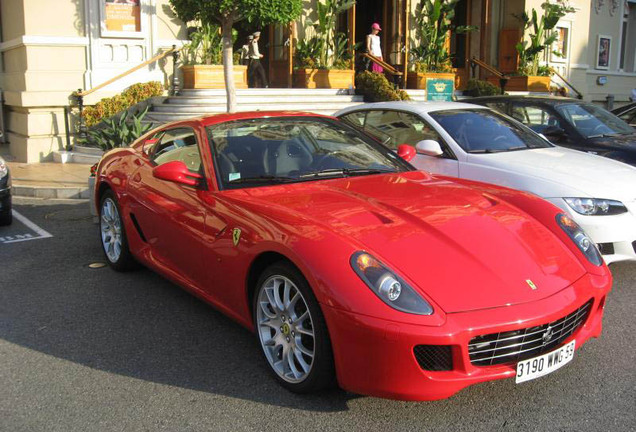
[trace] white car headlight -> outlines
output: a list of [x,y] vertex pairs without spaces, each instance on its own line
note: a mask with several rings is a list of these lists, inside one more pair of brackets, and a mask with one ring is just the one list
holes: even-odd
[[575,211],[580,214],[587,215],[614,215],[627,212],[627,208],[619,201],[606,199],[588,198],[564,198],[565,202]]
[[3,158],[1,156],[0,159],[0,179],[5,177],[8,173],[8,168]]
[[352,267],[357,274],[376,295],[385,303],[391,307],[400,311],[413,314],[424,315],[430,315],[434,312],[432,306],[424,299],[410,286],[394,272],[390,270],[383,264],[368,253],[360,251],[353,254],[350,261]]

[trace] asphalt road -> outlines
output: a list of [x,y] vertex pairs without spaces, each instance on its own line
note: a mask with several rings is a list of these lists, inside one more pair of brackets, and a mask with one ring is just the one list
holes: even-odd
[[476,385],[445,401],[423,403],[401,402],[360,396],[337,390],[313,396],[299,396],[282,389],[268,373],[253,335],[178,287],[146,269],[121,275],[107,268],[90,269],[89,264],[104,261],[97,236],[97,226],[91,222],[86,202],[76,205],[19,200],[16,210],[53,236],[48,238],[17,221],[10,228],[0,227],[0,431],[148,431],[243,430],[300,431],[322,430],[513,431],[636,431],[636,263],[612,266],[616,282],[607,303],[603,336],[586,344],[568,365],[549,376],[519,385],[507,380]]

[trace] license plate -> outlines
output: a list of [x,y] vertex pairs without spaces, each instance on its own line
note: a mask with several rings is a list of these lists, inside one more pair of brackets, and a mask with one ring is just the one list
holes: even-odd
[[572,360],[575,348],[575,340],[549,353],[519,362],[517,365],[516,383],[520,383],[544,376],[560,368]]

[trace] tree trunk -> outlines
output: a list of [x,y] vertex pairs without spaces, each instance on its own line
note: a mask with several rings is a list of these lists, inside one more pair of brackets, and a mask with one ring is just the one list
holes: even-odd
[[232,113],[236,112],[237,101],[236,100],[236,92],[233,73],[233,56],[232,29],[234,21],[234,16],[231,14],[222,21],[222,41],[223,43],[222,58],[224,69],[224,75],[227,100],[227,112]]

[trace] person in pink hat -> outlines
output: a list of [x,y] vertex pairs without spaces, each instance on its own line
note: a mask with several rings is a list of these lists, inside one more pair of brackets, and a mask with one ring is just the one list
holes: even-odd
[[[376,57],[383,60],[380,38],[378,34],[381,30],[379,23],[373,23],[371,27],[371,32],[366,38],[366,44],[367,52]],[[381,73],[383,72],[383,68],[372,61],[372,66],[371,71]]]

